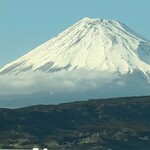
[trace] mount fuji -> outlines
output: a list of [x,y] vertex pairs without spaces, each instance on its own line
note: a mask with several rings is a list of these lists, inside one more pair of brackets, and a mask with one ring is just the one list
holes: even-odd
[[35,71],[40,71],[49,72],[58,71],[63,69],[69,71],[76,69],[81,69],[105,71],[114,72],[118,71],[122,74],[127,73],[131,73],[135,70],[139,70],[146,75],[150,73],[150,43],[138,35],[126,26],[118,21],[112,20],[108,20],[94,19],[84,18],[66,30],[50,40],[36,48],[31,51],[27,54],[13,62],[3,67],[0,71],[1,74],[10,73],[16,74],[30,70]]
[[[74,86],[73,90],[69,95],[73,95],[71,98],[75,99],[88,98],[93,98],[97,97],[99,98],[125,96],[150,95],[150,42],[133,31],[124,24],[118,21],[114,20],[96,19],[84,18],[79,21],[61,33],[57,36],[44,43],[23,56],[12,62],[6,65],[0,69],[0,77],[2,78],[5,76],[22,77],[27,74],[33,74],[42,73],[46,76],[53,78],[54,74],[57,76],[57,80],[62,80],[62,74],[58,73],[63,72],[65,77],[65,81],[70,79],[69,83],[67,82],[69,85],[73,84]],[[75,89],[79,89],[80,85],[82,87],[86,83],[86,88],[82,91],[74,90]],[[74,82],[78,82],[78,87],[76,87]],[[52,80],[50,80],[48,84],[52,84]],[[107,81],[103,85],[100,83]],[[51,91],[53,91],[53,87],[50,87]],[[89,91],[93,92],[90,96]],[[87,85],[87,82],[93,82]],[[62,97],[66,100],[68,98]],[[78,79],[80,75],[82,77]],[[75,81],[77,77],[78,81]],[[81,94],[83,96],[78,96]],[[75,97],[74,95],[79,95]],[[46,83],[48,82],[46,79]]]

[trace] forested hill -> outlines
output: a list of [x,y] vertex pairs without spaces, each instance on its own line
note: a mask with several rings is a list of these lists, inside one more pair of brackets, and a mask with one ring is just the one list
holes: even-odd
[[41,148],[45,147],[53,149],[73,149],[106,150],[110,149],[115,150],[150,150],[150,97],[148,96],[146,97],[137,97],[117,98],[101,100],[92,100],[76,102],[69,103],[56,105],[40,105],[17,109],[10,109],[0,108],[0,148],[22,148],[20,149],[28,148],[32,148],[36,146]]

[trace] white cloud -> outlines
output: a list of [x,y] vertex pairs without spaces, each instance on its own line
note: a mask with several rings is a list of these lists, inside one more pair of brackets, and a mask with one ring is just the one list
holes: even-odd
[[150,95],[150,84],[148,84],[147,79],[138,72],[133,74],[120,75],[119,73],[114,73],[116,74],[106,72],[92,71],[78,70],[68,72],[64,71],[50,73],[34,72],[27,72],[22,74],[16,75],[0,75],[0,107],[16,108],[26,106],[40,104],[52,104],[68,102],[79,100],[84,100],[96,98],[109,98],[116,97],[133,96]]
[[25,73],[17,75],[1,75],[0,78],[0,95],[9,94],[22,94],[40,92],[50,92],[51,94],[55,93],[78,92],[85,92],[85,91],[97,89],[107,84],[110,84],[113,80],[117,78],[117,75],[110,74],[93,71],[93,72],[77,70],[78,71],[73,71],[67,72],[63,71],[51,73],[35,72],[34,73],[30,72]]

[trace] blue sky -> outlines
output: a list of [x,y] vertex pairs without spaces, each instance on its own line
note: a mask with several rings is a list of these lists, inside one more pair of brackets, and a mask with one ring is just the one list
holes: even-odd
[[84,17],[96,18],[109,19],[113,19],[118,20],[124,23],[135,31],[140,34],[144,37],[150,40],[150,0],[0,0],[0,67],[12,61],[33,49],[34,48],[39,45],[55,36],[62,31]]

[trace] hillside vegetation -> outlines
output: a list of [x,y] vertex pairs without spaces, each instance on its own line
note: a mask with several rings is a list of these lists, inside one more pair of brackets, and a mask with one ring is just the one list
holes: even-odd
[[41,148],[45,147],[53,149],[73,149],[106,150],[110,149],[115,150],[150,150],[150,97],[137,97],[119,98],[100,100],[92,100],[76,102],[69,103],[56,105],[40,105],[17,109],[10,109],[0,108],[0,148],[22,148],[20,149],[28,148],[32,148],[36,146],[41,147]]

